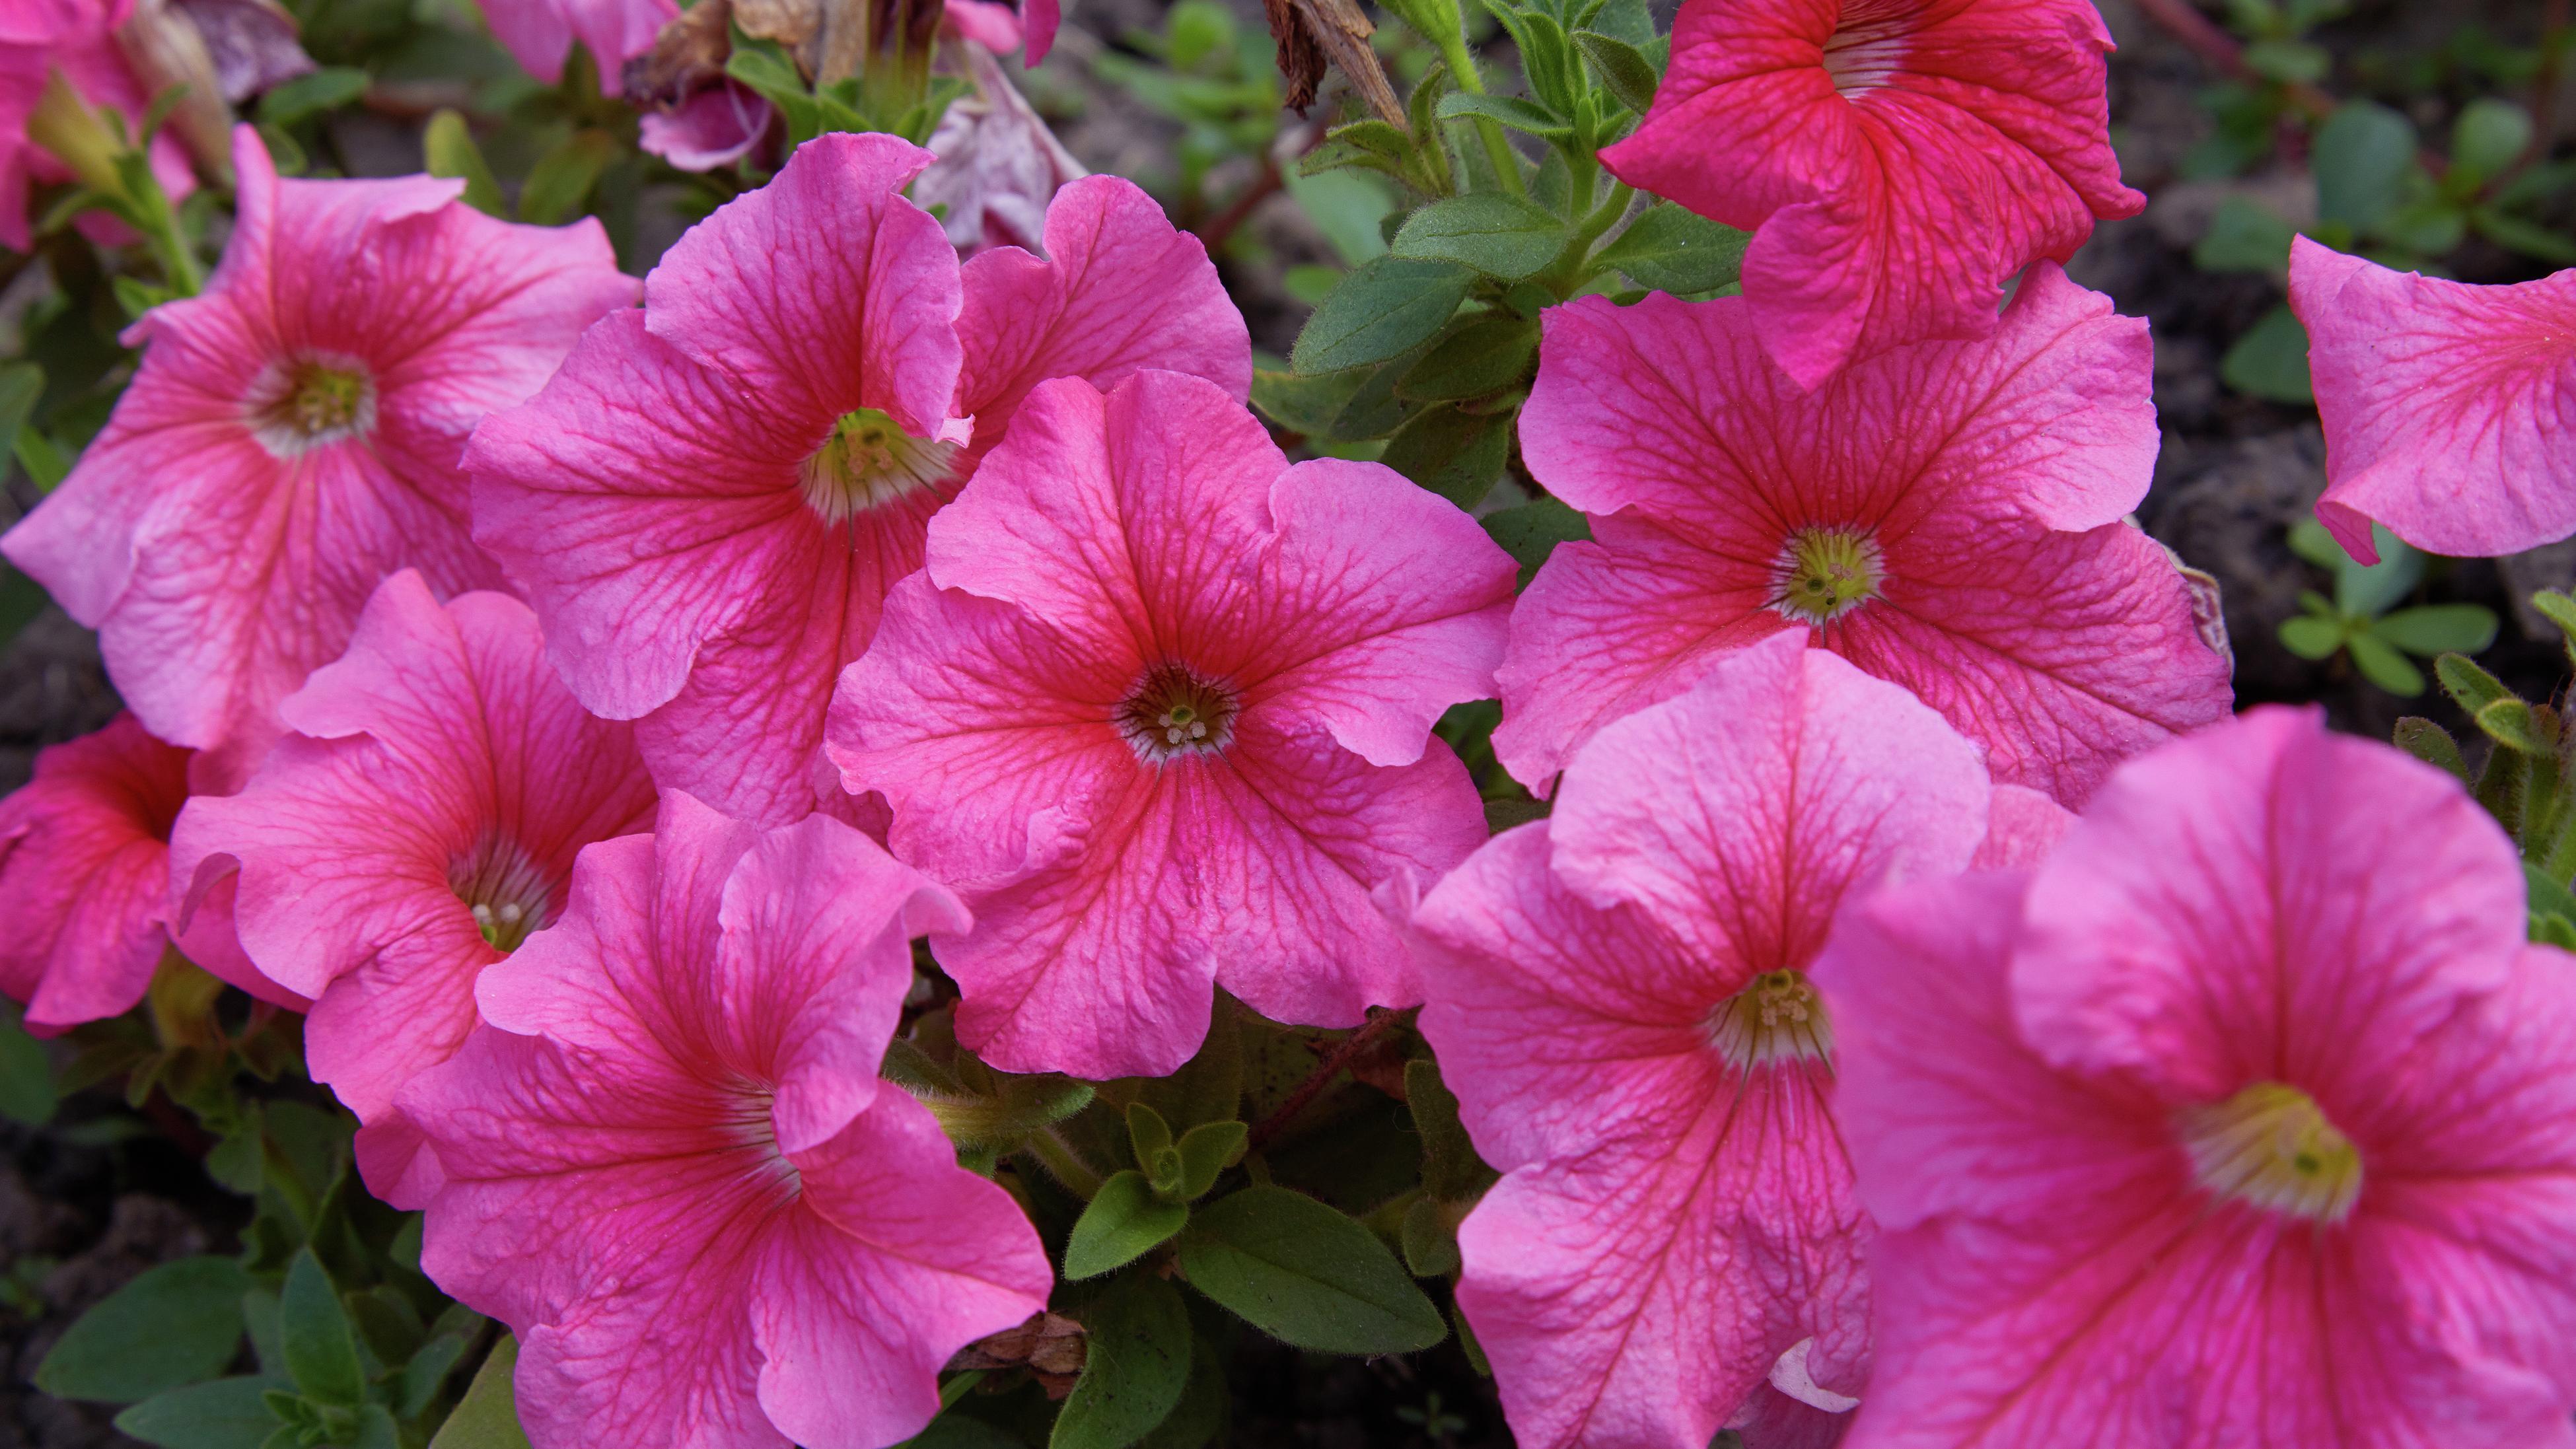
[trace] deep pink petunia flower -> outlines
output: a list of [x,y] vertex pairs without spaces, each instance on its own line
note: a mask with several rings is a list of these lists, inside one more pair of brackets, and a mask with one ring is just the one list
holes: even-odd
[[2291,302],[2309,331],[2314,391],[2327,436],[2329,482],[2316,514],[2356,560],[2377,562],[2370,526],[2375,520],[2407,543],[2436,554],[2483,557],[2516,553],[2576,534],[2576,269],[2518,285],[2480,286],[2398,272],[2300,238],[2293,244]]
[[926,568],[892,590],[877,645],[844,675],[832,712],[831,751],[851,790],[881,790],[892,805],[895,852],[965,892],[978,917],[972,933],[933,936],[939,961],[963,988],[958,1037],[1004,1071],[1060,1070],[1095,1079],[1173,1071],[1203,1040],[1216,983],[1274,1020],[1355,1026],[1369,1006],[1418,1000],[1406,951],[1370,898],[1378,885],[1455,866],[1487,833],[1472,782],[1430,728],[1448,705],[1488,694],[1516,569],[1464,513],[1380,466],[1319,460],[1290,468],[1258,422],[1226,391],[1196,378],[1148,370],[1105,394],[1075,378],[1031,392],[1008,439],[930,529]]
[[445,1180],[428,1206],[422,1266],[445,1290],[518,1331],[517,1404],[536,1449],[609,1444],[703,1446],[707,1449],[876,1449],[916,1433],[939,1406],[938,1370],[964,1343],[1022,1321],[1045,1304],[1053,1273],[1037,1236],[1004,1189],[961,1168],[930,1112],[876,1075],[912,976],[908,938],[925,927],[964,927],[957,901],[841,822],[819,815],[765,834],[677,794],[665,797],[655,835],[602,842],[581,853],[565,917],[482,976],[477,993],[485,1019],[457,1056],[407,1087],[401,1105],[428,1131]]
[[1538,379],[1520,424],[1525,459],[1542,484],[1591,517],[1593,540],[1560,546],[1520,601],[1500,678],[1504,715],[1494,746],[1515,777],[1542,790],[1587,736],[1625,712],[1681,691],[1728,651],[1788,629],[1916,692],[1986,750],[1995,778],[2079,803],[2119,758],[2228,712],[2227,662],[2196,633],[2188,589],[2163,548],[2122,520],[2147,489],[2157,448],[2147,328],[2042,262],[1986,342],[1922,344],[1855,366],[1814,392],[1801,392],[1763,358],[1743,300],[1685,303],[1656,295],[1625,309],[1592,297],[1549,311]]
[[492,33],[527,72],[551,85],[561,82],[564,64],[576,40],[586,48],[596,66],[601,93],[620,95],[624,63],[651,50],[660,30],[680,13],[676,0],[483,0],[482,9]]
[[1248,334],[1194,237],[1176,232],[1148,196],[1123,179],[1093,177],[1065,188],[1046,218],[1048,259],[999,248],[962,270],[937,221],[898,194],[931,156],[889,135],[828,135],[805,144],[766,188],[729,203],[676,244],[646,282],[646,309],[603,322],[531,404],[488,420],[467,454],[475,482],[475,534],[525,586],[574,693],[597,714],[631,720],[655,778],[741,817],[779,824],[844,799],[819,749],[834,678],[872,638],[886,589],[919,566],[926,520],[970,473],[1032,384],[1062,374],[1107,385],[1145,365],[1191,370],[1245,396],[1250,376]]
[[241,213],[221,266],[203,296],[157,307],[125,335],[147,350],[107,427],[63,484],[0,541],[0,552],[46,586],[76,619],[98,629],[111,678],[145,724],[159,737],[212,753],[210,788],[239,782],[277,733],[276,704],[345,647],[359,612],[383,575],[413,565],[442,593],[499,583],[499,570],[466,537],[464,477],[454,467],[466,435],[483,413],[531,395],[587,323],[633,298],[595,221],[555,230],[506,224],[452,202],[462,183],[418,177],[387,181],[279,181],[254,129],[236,135]]
[[1614,175],[1754,235],[1741,278],[1752,329],[1772,358],[1803,387],[1814,387],[1848,362],[1923,339],[1978,339],[1992,334],[2002,283],[2039,258],[2066,262],[2090,235],[2095,219],[2137,215],[2146,199],[2122,185],[2107,135],[2106,63],[2112,41],[2091,0],[1687,0],[1676,19],[1670,67],[1638,132],[1601,153]]
[[[476,591],[441,606],[419,574],[406,569],[385,581],[360,617],[349,651],[280,706],[290,729],[239,794],[191,801],[172,836],[171,884],[185,896],[234,882],[241,945],[265,975],[316,1001],[304,1032],[309,1070],[372,1128],[381,1123],[402,1083],[452,1054],[475,1023],[473,980],[561,913],[576,851],[594,841],[650,828],[655,795],[626,727],[582,712],[546,661],[534,614],[515,598]],[[361,1158],[380,1194],[399,1176],[398,1152]]]
[[1845,1043],[1839,1107],[1864,1202],[1883,1232],[1872,1264],[1879,1311],[1876,1362],[1851,1449],[2040,1449],[2230,1444],[2398,1449],[2542,1449],[2576,1443],[2576,1160],[2576,959],[2524,941],[2525,886],[2512,844],[2454,781],[2381,745],[2327,732],[2319,714],[2263,709],[2124,765],[2037,873],[2004,872],[1898,889],[1849,915],[1817,969]]
[[168,863],[172,825],[188,796],[189,753],[152,738],[130,715],[120,715],[100,732],[42,751],[31,782],[0,801],[0,992],[24,1004],[30,1027],[57,1029],[121,1014],[141,1000],[168,949],[276,1004],[302,1009],[305,1000],[261,979],[234,940],[231,890],[213,894],[184,931],[173,932]]
[[[27,138],[27,125],[41,98],[49,71],[57,70],[89,106],[121,115],[130,137],[138,136],[152,100],[116,42],[116,32],[132,14],[133,0],[11,0],[10,13],[0,17],[0,245],[24,252],[31,243],[27,206],[29,181],[66,182],[74,178],[69,168]],[[174,201],[188,196],[197,184],[184,147],[172,129],[156,136],[149,153],[154,178]],[[82,232],[110,245],[132,240],[130,230],[104,213],[89,213],[78,221]]]
[[1582,749],[1550,818],[1502,834],[1431,891],[1416,915],[1428,1001],[1420,1018],[1480,1153],[1505,1175],[1461,1225],[1459,1302],[1491,1360],[1513,1433],[1522,1445],[1699,1449],[1728,1424],[1787,1429],[1804,1419],[1767,1395],[1788,1390],[1813,1407],[1847,1410],[1867,1375],[1869,1305],[1863,1256],[1869,1232],[1834,1123],[1834,1031],[1805,975],[1841,903],[1886,882],[1969,867],[1998,799],[1972,745],[1914,697],[1788,635],[1733,653],[1689,692],[1618,721]]

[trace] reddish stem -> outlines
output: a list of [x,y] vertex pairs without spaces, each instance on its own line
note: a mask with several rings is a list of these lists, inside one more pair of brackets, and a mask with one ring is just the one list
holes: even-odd
[[1248,1135],[1247,1150],[1259,1150],[1288,1125],[1330,1081],[1378,1041],[1401,1017],[1395,1012],[1378,1008],[1365,1024],[1333,1047],[1319,1062],[1314,1071],[1295,1088],[1281,1106],[1252,1127]]

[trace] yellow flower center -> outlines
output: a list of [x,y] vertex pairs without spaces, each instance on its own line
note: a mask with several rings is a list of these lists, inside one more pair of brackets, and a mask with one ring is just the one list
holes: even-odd
[[1741,991],[1721,1002],[1710,1019],[1709,1032],[1718,1052],[1730,1063],[1747,1069],[1779,1061],[1809,1060],[1830,1063],[1833,1041],[1831,1025],[1822,998],[1801,970],[1781,969],[1758,975]]
[[2347,1218],[2360,1194],[2364,1172],[2358,1151],[2306,1092],[2277,1082],[2258,1082],[2242,1089],[2220,1104],[2186,1109],[2176,1123],[2198,1183],[2214,1195],[2283,1214],[2331,1224]]
[[868,510],[889,504],[919,489],[936,486],[951,477],[959,447],[955,444],[910,436],[888,414],[866,407],[841,416],[821,448],[800,466],[802,494],[809,507],[827,523],[837,524]]
[[1232,726],[1240,708],[1240,695],[1230,684],[1200,674],[1178,662],[1166,662],[1148,669],[1117,707],[1114,723],[1141,759],[1153,764],[1186,754],[1219,752],[1231,741]]
[[253,384],[246,405],[254,435],[275,457],[288,458],[334,442],[372,432],[376,419],[376,391],[369,371],[357,360],[339,357],[308,356],[286,364],[269,366]]
[[1770,607],[1788,619],[1822,628],[1879,597],[1884,575],[1882,552],[1873,538],[1859,529],[1815,527],[1798,530],[1788,538],[1772,570]]

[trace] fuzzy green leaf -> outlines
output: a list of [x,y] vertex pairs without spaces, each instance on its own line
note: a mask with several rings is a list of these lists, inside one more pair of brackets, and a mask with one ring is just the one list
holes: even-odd
[[1392,249],[1396,256],[1454,261],[1509,282],[1528,277],[1544,268],[1565,248],[1569,235],[1565,221],[1527,199],[1491,191],[1435,201],[1412,214],[1393,238]]
[[2417,759],[2442,769],[2455,776],[2466,786],[2472,778],[2457,745],[2448,732],[2430,720],[2409,715],[2400,719],[2395,726],[2392,738],[2395,745]]
[[119,1432],[160,1449],[258,1449],[280,1426],[263,1397],[275,1382],[263,1378],[246,1376],[214,1380],[167,1390],[119,1413],[113,1423]]
[[504,196],[462,114],[452,109],[442,109],[432,116],[423,135],[426,169],[430,175],[463,180],[466,184],[461,198],[467,205],[486,214],[507,219],[509,210]]
[[1520,566],[1519,586],[1524,589],[1559,543],[1590,539],[1588,519],[1555,498],[1543,498],[1524,505],[1500,510],[1479,520],[1487,532]]
[[560,225],[581,214],[602,173],[617,154],[616,142],[606,131],[593,128],[577,131],[539,159],[522,186],[518,207],[520,220],[541,225]]
[[1588,30],[1576,30],[1570,38],[1614,98],[1631,111],[1643,116],[1651,105],[1659,80],[1653,62],[1637,47],[1615,37]]
[[365,1400],[365,1380],[351,1326],[332,1280],[309,1248],[299,1250],[289,1267],[282,1299],[283,1349],[286,1365],[299,1390],[307,1397],[325,1403],[354,1406]]
[[1617,270],[1642,287],[1680,295],[1706,294],[1736,282],[1751,238],[1748,233],[1708,220],[1669,202],[1660,202],[1639,213],[1620,234],[1594,256],[1596,264]]
[[2414,128],[2400,113],[2372,102],[2358,101],[2341,104],[2318,130],[2310,157],[2317,185],[2320,218],[2366,234],[2388,217],[2403,197],[2406,176],[2415,163],[2417,140]]
[[429,1449],[529,1449],[529,1442],[516,1416],[513,1377],[519,1349],[514,1336],[505,1335],[497,1341],[478,1370],[466,1392],[432,1441]]
[[2492,610],[2478,604],[2446,604],[2415,607],[2392,612],[2374,622],[2371,632],[2386,642],[2409,653],[2429,657],[2448,652],[2476,654],[2491,646],[2497,634],[2500,620]]
[[1405,352],[1436,334],[1448,321],[1477,277],[1475,269],[1445,260],[1392,256],[1375,259],[1350,272],[1310,316],[1292,351],[1292,365],[1299,374],[1314,375],[1383,361]]
[[240,1304],[252,1281],[235,1259],[205,1256],[182,1259],[151,1268],[85,1312],[46,1355],[33,1376],[36,1387],[56,1397],[131,1404],[173,1388],[212,1378],[231,1364],[244,1333]]
[[2283,621],[2278,630],[2280,641],[2291,653],[2310,660],[2327,660],[2342,648],[2345,635],[2340,620],[2315,614],[2305,614]]
[[2494,676],[2460,654],[2445,654],[2436,659],[2436,673],[2445,691],[2492,740],[2522,755],[2543,756],[2554,753],[2551,742],[2543,738],[2530,706]]
[[1080,1377],[1059,1413],[1049,1439],[1049,1449],[1124,1449],[1145,1437],[1174,1411],[1187,1385],[1192,1350],[1188,1311],[1178,1292],[1160,1276],[1137,1274],[1121,1279],[1081,1311],[1087,1338],[1086,1360]]
[[1178,1244],[1180,1269],[1192,1286],[1270,1335],[1294,1346],[1328,1352],[1360,1354],[1402,1353],[1428,1347],[1446,1336],[1446,1322],[1383,1243],[1355,1220],[1312,1198],[1281,1187],[1257,1185],[1218,1200],[1199,1211]]
[[1535,321],[1505,314],[1482,317],[1456,326],[1396,380],[1397,394],[1414,401],[1435,402],[1473,399],[1530,382],[1541,332]]
[[1248,1133],[1247,1127],[1240,1121],[1206,1123],[1192,1129],[1179,1140],[1178,1149],[1184,1167],[1180,1195],[1185,1200],[1194,1200],[1207,1192],[1221,1172],[1241,1155]]
[[2406,656],[2375,633],[2366,631],[2352,635],[2345,644],[2358,670],[2374,684],[2390,693],[2409,698],[2422,694],[2426,683],[2421,671]]
[[1109,1177],[1087,1205],[1071,1231],[1065,1252],[1064,1277],[1076,1281],[1106,1274],[1130,1262],[1181,1232],[1191,1216],[1186,1205],[1159,1197],[1143,1172],[1125,1169]]
[[1468,510],[1477,506],[1492,489],[1508,460],[1512,425],[1517,410],[1497,414],[1471,413],[1448,403],[1425,408],[1394,433],[1379,460],[1428,490]]

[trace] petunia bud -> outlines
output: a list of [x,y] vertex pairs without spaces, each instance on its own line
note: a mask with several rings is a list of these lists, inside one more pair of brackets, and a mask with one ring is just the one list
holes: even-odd
[[117,44],[147,93],[157,96],[177,86],[180,93],[168,120],[201,170],[230,183],[230,133],[234,118],[226,101],[207,42],[190,18],[169,0],[137,0],[132,13],[116,33]]

